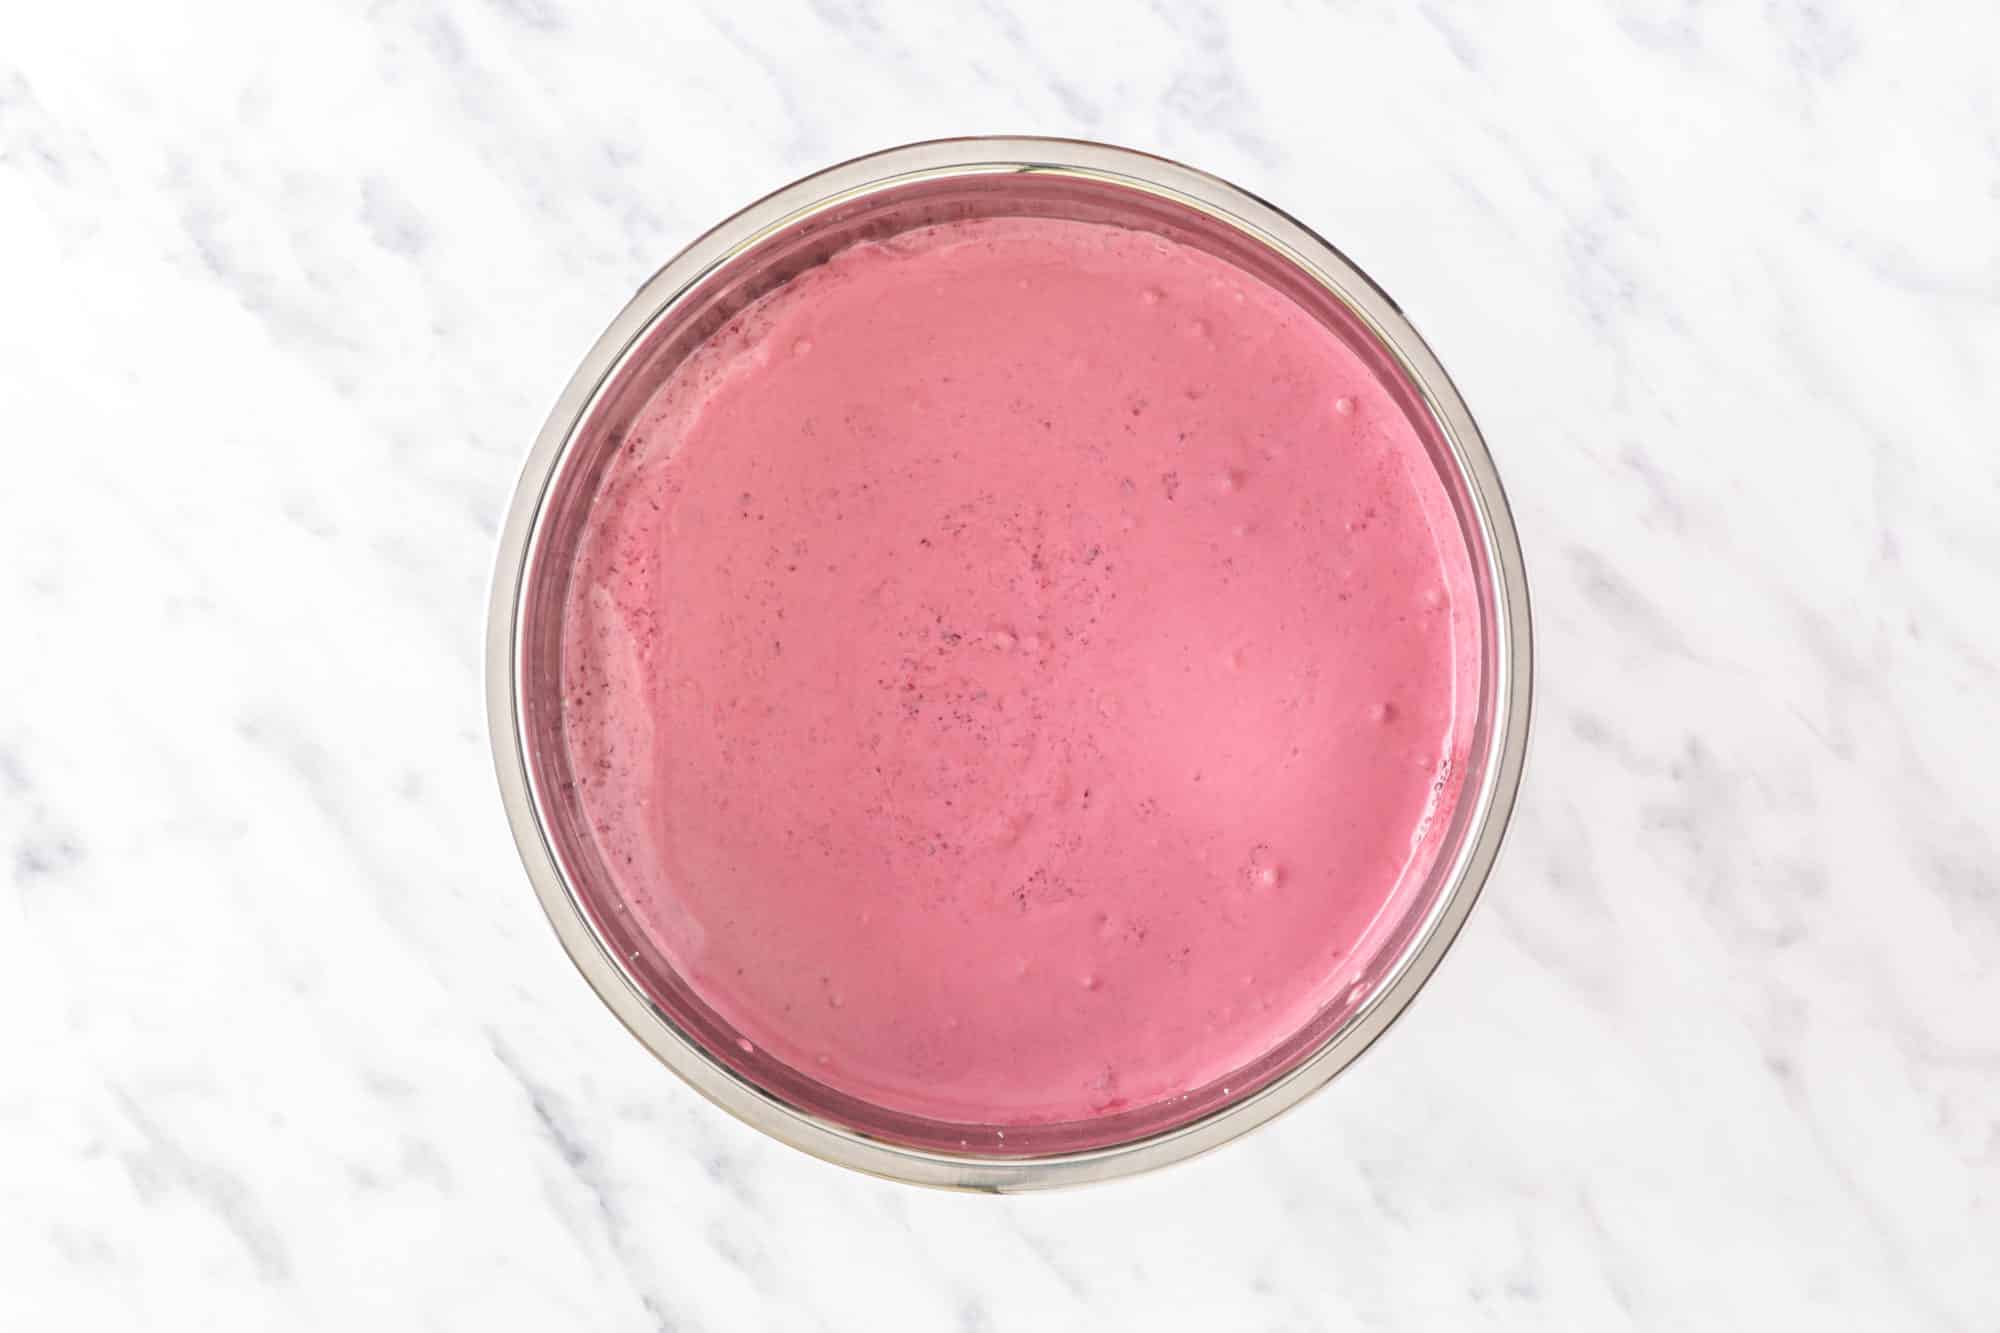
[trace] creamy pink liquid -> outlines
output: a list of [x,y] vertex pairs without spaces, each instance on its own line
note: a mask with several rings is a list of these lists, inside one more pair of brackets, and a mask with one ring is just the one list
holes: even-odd
[[1349,349],[1279,294],[1217,259],[1145,234],[1047,219],[958,223],[852,248],[778,291],[705,347],[656,396],[602,486],[579,555],[565,622],[565,723],[583,806],[628,910],[669,962],[750,1045],[839,1090],[912,1115],[1004,1125],[1076,1119],[1171,1098],[1238,1070],[1346,995],[1376,939],[1408,905],[1428,828],[1455,794],[1471,665],[1466,564],[1433,469],[1411,427]]

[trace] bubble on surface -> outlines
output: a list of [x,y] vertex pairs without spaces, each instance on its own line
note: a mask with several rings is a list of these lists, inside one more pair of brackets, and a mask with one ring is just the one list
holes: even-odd
[[1277,887],[1283,881],[1283,872],[1271,847],[1267,844],[1259,844],[1251,850],[1246,873],[1249,883],[1255,888],[1268,889]]

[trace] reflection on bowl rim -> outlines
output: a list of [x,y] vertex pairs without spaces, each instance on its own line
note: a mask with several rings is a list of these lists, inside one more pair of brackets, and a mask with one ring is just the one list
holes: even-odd
[[[502,796],[524,866],[566,951],[603,1001],[654,1054],[716,1105],[771,1136],[836,1164],[919,1185],[999,1192],[1043,1188],[1125,1176],[1198,1155],[1263,1124],[1326,1084],[1375,1040],[1406,1007],[1453,941],[1492,868],[1517,794],[1528,737],[1533,656],[1525,571],[1507,500],[1476,424],[1434,355],[1392,301],[1344,256],[1301,224],[1242,190],[1176,162],[1108,145],[1069,140],[991,137],[932,141],[885,150],[817,172],[750,205],[688,246],[643,286],[593,347],[559,398],[525,463],[501,533],[486,636],[488,722]],[[757,244],[842,206],[918,182],[1022,175],[1063,177],[1126,190],[1236,232],[1333,296],[1400,373],[1450,451],[1484,550],[1473,552],[1474,574],[1491,596],[1490,721],[1484,748],[1467,762],[1478,783],[1457,797],[1465,821],[1434,904],[1368,998],[1312,1050],[1266,1081],[1181,1125],[1108,1145],[1038,1156],[981,1155],[892,1142],[794,1105],[734,1070],[672,1021],[616,958],[558,862],[531,769],[521,671],[527,579],[551,485],[597,401],[656,323],[713,274]]]

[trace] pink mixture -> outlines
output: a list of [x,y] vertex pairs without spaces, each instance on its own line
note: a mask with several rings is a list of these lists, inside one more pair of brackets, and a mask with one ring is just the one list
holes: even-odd
[[565,723],[583,806],[629,910],[661,953],[748,1044],[839,1090],[914,1115],[1003,1126],[1075,1119],[1166,1099],[1229,1075],[1339,1000],[1415,886],[1408,869],[1463,757],[1456,684],[1471,671],[1465,559],[1422,445],[1383,389],[1339,341],[1274,291],[1211,256],[1141,233],[1053,220],[983,220],[856,246],[767,298],[701,350],[656,396],[602,486],[579,556],[565,623]]

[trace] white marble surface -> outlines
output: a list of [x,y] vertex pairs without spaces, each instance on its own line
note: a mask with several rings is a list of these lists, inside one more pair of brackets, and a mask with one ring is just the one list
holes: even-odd
[[[1228,4],[813,3],[244,3],[11,6],[0,12],[0,496],[0,1327],[785,1329],[1428,1328],[2000,1328],[2000,658],[2000,92],[1991,9],[1966,3]],[[639,281],[692,234],[760,192],[854,152],[958,131],[1073,133],[1164,151],[1228,175],[1318,225],[1401,298],[1479,412],[1514,496],[1535,583],[1544,688],[1525,801],[1503,865],[1454,954],[1396,1033],[1327,1094],[1249,1141],[1156,1177],[1055,1197],[938,1196],[854,1177],[758,1139],[687,1092],[615,1025],[563,959],[516,865],[491,780],[479,685],[483,597],[497,517],[531,435],[577,359]]]

